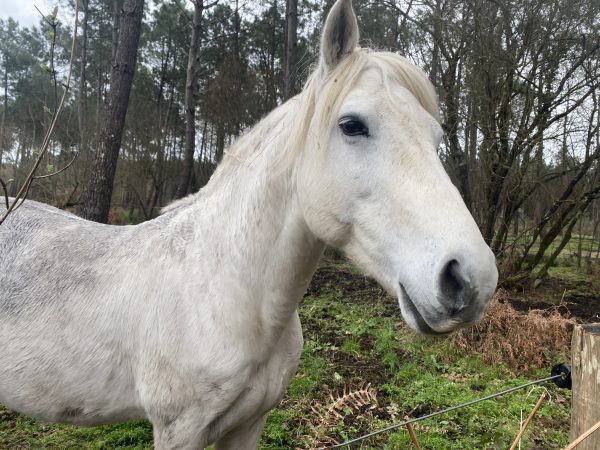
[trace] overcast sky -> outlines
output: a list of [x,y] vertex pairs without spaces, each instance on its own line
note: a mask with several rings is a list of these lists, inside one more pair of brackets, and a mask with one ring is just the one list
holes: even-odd
[[5,20],[11,17],[18,21],[20,25],[25,26],[38,25],[41,16],[35,8],[36,5],[42,12],[47,13],[51,11],[53,2],[50,0],[0,0],[0,18]]

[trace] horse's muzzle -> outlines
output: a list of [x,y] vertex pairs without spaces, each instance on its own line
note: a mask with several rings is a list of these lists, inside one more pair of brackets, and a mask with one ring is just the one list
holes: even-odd
[[437,276],[434,280],[433,293],[429,295],[424,295],[426,290],[420,289],[414,290],[420,294],[410,295],[403,284],[399,283],[400,290],[398,294],[400,306],[403,314],[410,326],[420,333],[432,335],[440,335],[447,334],[457,329],[469,326],[477,322],[481,319],[494,292],[497,280],[497,270],[494,262],[477,266],[462,264],[456,259],[449,259],[441,268]]

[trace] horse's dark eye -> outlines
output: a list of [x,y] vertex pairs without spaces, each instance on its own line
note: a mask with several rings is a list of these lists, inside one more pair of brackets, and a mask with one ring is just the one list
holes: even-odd
[[339,122],[339,126],[344,134],[348,136],[357,136],[362,135],[367,136],[369,135],[369,131],[367,127],[363,122],[358,119],[354,117],[343,117]]

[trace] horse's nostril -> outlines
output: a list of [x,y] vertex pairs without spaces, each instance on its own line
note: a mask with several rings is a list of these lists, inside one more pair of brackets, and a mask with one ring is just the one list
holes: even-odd
[[470,282],[469,281],[463,272],[460,263],[456,260],[452,258],[444,267],[440,275],[440,286],[443,296],[455,312],[459,311],[467,304],[471,290]]

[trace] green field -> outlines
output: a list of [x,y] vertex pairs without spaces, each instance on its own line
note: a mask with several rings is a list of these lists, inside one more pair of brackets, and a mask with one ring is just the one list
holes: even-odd
[[[564,360],[567,348],[551,349],[549,360],[540,367],[531,367],[526,371],[502,364],[489,364],[475,351],[465,352],[450,339],[425,338],[410,331],[401,320],[395,301],[386,296],[374,282],[359,275],[346,265],[325,263],[319,270],[300,308],[305,338],[305,345],[300,368],[279,408],[271,412],[261,442],[261,449],[282,449],[313,448],[355,437],[400,421],[407,415],[415,417],[458,404],[538,378],[547,377],[552,362]],[[507,449],[518,432],[522,415],[526,416],[545,389],[551,396],[544,403],[522,441],[521,449],[548,449],[564,447],[568,442],[570,392],[549,384],[527,389],[415,424],[415,431],[423,449]],[[89,428],[42,424],[0,408],[0,449],[152,449],[151,426],[144,422],[134,422],[116,426]],[[407,429],[402,428],[363,442],[361,449],[412,449]]]

